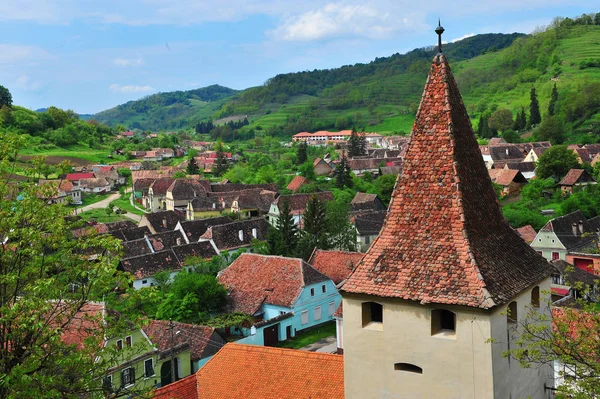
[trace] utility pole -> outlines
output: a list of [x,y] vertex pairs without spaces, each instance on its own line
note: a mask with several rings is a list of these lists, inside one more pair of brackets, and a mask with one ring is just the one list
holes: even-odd
[[174,325],[171,318],[170,318],[169,322],[169,326],[171,342],[170,366],[171,378],[171,383],[175,382],[175,370],[174,363],[175,365],[174,356]]

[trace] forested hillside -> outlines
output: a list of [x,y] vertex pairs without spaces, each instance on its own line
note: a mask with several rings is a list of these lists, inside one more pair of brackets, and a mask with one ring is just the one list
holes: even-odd
[[212,118],[213,114],[222,107],[225,101],[238,91],[218,85],[212,85],[201,89],[160,93],[148,96],[140,100],[132,101],[94,115],[94,119],[110,125],[122,124],[131,129],[154,130],[163,130],[187,128],[199,121]]

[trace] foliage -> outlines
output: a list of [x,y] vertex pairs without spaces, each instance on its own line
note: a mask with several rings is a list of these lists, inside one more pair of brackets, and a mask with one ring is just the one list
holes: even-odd
[[366,154],[367,147],[366,142],[366,138],[364,133],[359,135],[356,130],[356,128],[353,128],[350,137],[348,141],[348,155],[351,157],[361,156]]
[[270,230],[268,234],[267,241],[269,252],[272,255],[294,256],[297,250],[298,234],[298,230],[291,212],[289,201],[283,199],[279,201],[279,211],[280,213],[277,219],[275,228]]
[[334,176],[336,180],[336,187],[342,189],[345,187],[352,187],[351,169],[347,162],[345,151],[341,157],[339,163],[334,171]]
[[215,276],[191,272],[184,272],[182,271],[175,276],[172,283],[168,284],[167,295],[158,308],[156,316],[159,319],[172,319],[178,321],[189,323],[201,324],[210,319],[210,315],[215,314],[224,307],[227,301],[227,291],[225,287],[218,282]]
[[196,161],[194,157],[191,157],[188,162],[188,164],[186,168],[186,173],[189,175],[197,175],[199,172],[200,171]]
[[380,199],[386,204],[388,204],[391,198],[391,194],[392,194],[395,183],[396,183],[397,175],[382,175],[373,181],[373,185]]
[[554,144],[559,144],[563,143],[564,139],[564,126],[561,120],[558,116],[549,116],[545,118],[536,132],[536,136],[538,140],[545,141],[550,141]]
[[296,163],[297,165],[301,165],[305,163],[306,162],[308,157],[307,152],[307,148],[308,146],[306,142],[301,142],[298,147],[297,152]]
[[530,127],[539,124],[541,121],[541,116],[539,107],[539,103],[537,97],[535,87],[532,87],[530,93],[530,115],[528,123]]
[[223,149],[223,145],[221,141],[217,141],[215,148],[216,153],[216,157],[212,171],[215,176],[220,176],[228,170],[229,164],[227,159],[224,154]]
[[0,86],[0,108],[4,107],[5,106],[9,108],[12,106],[12,96],[9,90],[5,87],[1,85]]
[[518,112],[513,125],[513,130],[516,131],[520,131],[526,128],[527,124],[527,119],[525,111],[526,110],[522,107],[520,111]]
[[315,248],[326,249],[328,248],[328,237],[326,233],[327,231],[326,208],[316,195],[312,195],[307,203],[303,218],[304,226],[301,232],[298,244],[298,255],[307,261]]
[[496,130],[502,132],[511,128],[514,124],[512,114],[510,110],[504,108],[500,108],[494,112],[490,117],[488,121],[488,126],[489,124],[490,129]]
[[556,107],[558,99],[558,92],[557,88],[556,83],[555,83],[552,89],[551,96],[548,107],[548,115],[550,116],[554,116],[556,111]]
[[557,180],[562,179],[567,173],[571,169],[580,167],[577,156],[573,151],[569,149],[564,145],[560,145],[558,146],[554,146],[545,151],[539,158],[536,169],[536,176],[540,179],[545,179],[549,177],[552,177]]

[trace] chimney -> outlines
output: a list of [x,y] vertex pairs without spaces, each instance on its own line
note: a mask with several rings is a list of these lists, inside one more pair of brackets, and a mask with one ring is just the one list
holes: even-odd
[[506,151],[506,155],[508,156],[509,155],[509,151],[508,146],[505,151]]
[[177,237],[176,241],[176,245],[179,246],[180,246],[182,242],[180,237]]
[[584,229],[583,222],[582,220],[579,220],[578,225],[580,234],[583,234],[584,233]]
[[194,189],[193,194],[195,199],[197,197],[197,193]]
[[162,219],[162,224],[164,228],[167,228],[167,219],[165,218]]
[[572,231],[575,236],[577,236],[577,232],[578,230],[577,225],[578,224],[574,223],[572,225]]

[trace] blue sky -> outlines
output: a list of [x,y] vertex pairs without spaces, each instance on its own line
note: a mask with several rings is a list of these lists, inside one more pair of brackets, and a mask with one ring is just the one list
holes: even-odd
[[450,41],[478,33],[501,32],[529,32],[548,23],[556,16],[571,16],[600,11],[597,1],[578,0],[428,1],[382,0],[363,1],[233,0],[210,1],[196,0],[1,0],[0,5],[0,84],[9,88],[16,104],[35,109],[52,105],[82,113],[93,113],[160,91],[186,90],[216,84],[241,89],[262,84],[269,78],[279,73],[335,67],[361,62],[436,43],[434,30],[439,15],[446,30],[443,40]]

